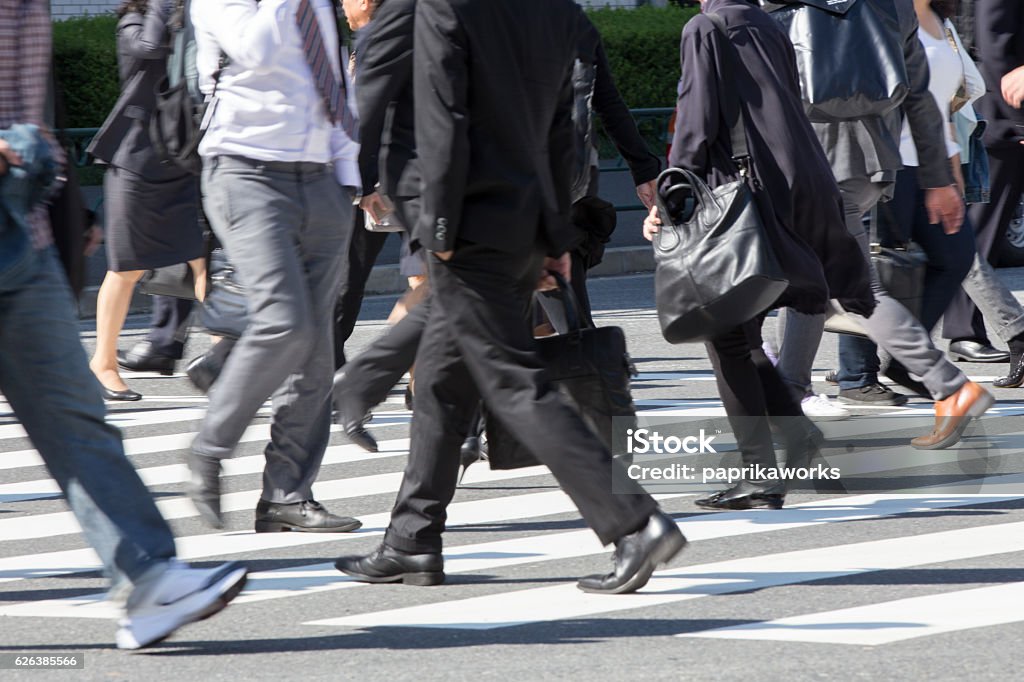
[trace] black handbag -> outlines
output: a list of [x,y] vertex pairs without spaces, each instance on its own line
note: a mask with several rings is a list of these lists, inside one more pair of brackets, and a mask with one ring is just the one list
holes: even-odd
[[179,263],[147,271],[140,280],[139,289],[141,293],[151,295],[158,295],[195,300],[194,276],[192,270],[187,263]]
[[805,110],[810,120],[818,122],[844,121],[888,114],[900,106],[909,91],[902,34],[897,10],[893,0],[777,0],[763,4],[788,35],[794,46]]
[[[890,296],[898,301],[911,312],[915,319],[920,319],[927,265],[927,254],[913,241],[890,248],[876,243],[871,244],[871,259],[878,273],[880,282]],[[833,301],[832,313],[825,323],[825,331],[864,337],[868,336],[859,321],[847,314]]]
[[[615,455],[625,451],[625,430],[636,427],[636,412],[630,390],[630,377],[636,371],[627,353],[625,334],[620,327],[582,327],[578,303],[572,290],[562,278],[555,276],[559,283],[559,300],[563,315],[549,315],[558,335],[536,339],[536,348],[550,379],[577,407],[588,425]],[[499,470],[520,468],[540,464],[536,459],[501,422],[501,413],[489,412],[485,416],[490,468]],[[557,304],[550,298],[539,296],[537,300],[545,309]],[[560,329],[560,319],[566,320],[566,326]]]
[[210,253],[208,264],[208,277],[209,285],[206,297],[202,304],[199,316],[201,325],[213,334],[233,339],[239,339],[248,323],[247,303],[244,286],[238,281],[236,272],[223,249],[218,247]]

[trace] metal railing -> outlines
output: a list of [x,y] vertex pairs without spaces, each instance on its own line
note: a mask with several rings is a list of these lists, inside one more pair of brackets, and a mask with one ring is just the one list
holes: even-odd
[[[670,108],[640,108],[631,110],[641,134],[648,143],[653,153],[660,158],[664,158],[665,149],[670,141],[668,127],[668,123],[674,110]],[[93,165],[92,160],[85,151],[99,128],[69,128],[61,131],[68,144],[67,149],[69,159],[73,161],[78,169]],[[629,168],[599,126],[599,140],[598,144],[601,161],[600,170],[602,174],[629,172]],[[643,210],[643,206],[638,203],[616,204],[616,211],[626,211]]]

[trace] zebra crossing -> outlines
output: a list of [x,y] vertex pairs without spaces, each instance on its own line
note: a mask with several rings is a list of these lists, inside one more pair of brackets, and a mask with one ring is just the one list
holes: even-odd
[[[543,467],[491,472],[482,464],[471,467],[449,510],[446,561],[449,585],[433,590],[359,584],[334,569],[331,556],[367,551],[383,534],[408,450],[408,414],[395,400],[381,407],[370,424],[380,438],[380,453],[368,453],[348,443],[336,426],[314,494],[329,507],[358,512],[364,528],[351,534],[253,533],[250,515],[258,500],[263,457],[251,448],[225,463],[223,508],[229,519],[228,530],[214,533],[197,524],[195,511],[181,493],[188,474],[182,458],[203,413],[204,397],[158,396],[110,415],[124,433],[126,451],[157,498],[160,513],[176,524],[178,552],[185,561],[238,560],[255,563],[247,589],[223,617],[249,621],[272,617],[289,636],[388,630],[442,631],[471,639],[480,633],[623,618],[633,622],[655,612],[661,620],[680,619],[678,631],[663,625],[661,633],[677,641],[748,643],[754,641],[816,645],[880,646],[1002,626],[1024,633],[1024,611],[1009,606],[1024,603],[1024,577],[1018,569],[1024,548],[1024,472],[1003,467],[948,483],[897,493],[794,496],[783,510],[704,513],[693,507],[691,494],[669,493],[657,497],[691,540],[691,547],[638,594],[613,597],[579,593],[573,580],[581,572],[602,571],[608,552],[576,518],[574,507]],[[0,407],[0,624],[35,623],[65,647],[94,632],[85,624],[115,618],[116,611],[104,598],[97,557],[79,536],[79,528],[6,405]],[[721,404],[714,398],[644,398],[644,383],[708,382],[710,373],[645,372],[637,380],[638,405],[644,417],[722,416]],[[682,626],[702,603],[749,593],[765,595],[787,590],[774,617],[723,626],[711,618],[704,627]],[[1008,578],[928,586],[926,593],[895,594],[886,576],[943,566],[992,571]],[[988,440],[1024,452],[1019,428],[989,430],[965,448],[921,454],[921,468],[985,461]],[[799,588],[871,575],[880,594],[858,590],[858,603],[829,609],[829,601],[801,602]],[[931,405],[918,402],[893,413],[892,429],[926,427]],[[269,438],[266,407],[241,440],[254,448]],[[992,419],[1024,423],[1024,401],[1001,401]],[[858,456],[856,473],[886,471],[885,446],[873,457]],[[858,429],[856,420],[822,425],[830,439],[843,440]],[[53,582],[59,576],[77,586],[71,596]],[[9,634],[0,636],[3,646],[18,644]]]

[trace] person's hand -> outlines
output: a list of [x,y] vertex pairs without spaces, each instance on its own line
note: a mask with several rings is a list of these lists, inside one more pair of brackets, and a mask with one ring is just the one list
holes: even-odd
[[930,223],[935,224],[941,223],[946,234],[957,234],[962,224],[964,213],[964,206],[963,201],[954,185],[944,187],[927,189],[925,195],[925,205]]
[[655,205],[656,195],[656,180],[651,180],[636,187],[637,194],[646,209],[650,209]]
[[363,197],[360,202],[359,207],[371,215],[375,222],[379,222],[384,215],[389,212],[389,208],[379,193],[380,192],[374,192]]
[[455,251],[452,250],[441,252],[432,252],[434,256],[443,261],[449,261]]
[[1009,105],[1015,108],[1020,108],[1024,102],[1024,67],[1019,67],[1003,76],[1001,80],[1001,92],[1004,99]]
[[0,140],[0,176],[6,175],[11,166],[18,166],[22,163],[21,159],[13,150],[5,140]]
[[643,236],[649,241],[653,241],[654,237],[660,232],[661,221],[659,212],[656,206],[652,206],[643,224]]
[[559,287],[556,279],[548,273],[551,271],[558,273],[568,282],[571,278],[571,256],[568,251],[557,258],[545,258],[540,274],[537,286],[537,291],[544,291],[555,290]]

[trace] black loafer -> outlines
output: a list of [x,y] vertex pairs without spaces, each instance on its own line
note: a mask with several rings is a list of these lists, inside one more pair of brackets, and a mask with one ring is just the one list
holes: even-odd
[[951,357],[956,361],[963,361],[981,363],[1002,363],[1009,362],[1010,356],[1009,351],[1002,351],[993,347],[989,343],[968,339],[951,341],[948,351]]
[[645,586],[656,568],[674,558],[686,546],[686,539],[673,520],[660,511],[656,511],[642,529],[618,539],[613,557],[614,567],[611,573],[587,576],[579,580],[577,585],[583,592],[606,594],[624,594],[634,592]]
[[173,375],[176,359],[156,352],[151,342],[143,341],[138,343],[128,351],[117,353],[118,365],[127,370],[139,372],[156,372],[166,376]]
[[221,464],[220,459],[197,453],[190,450],[187,456],[187,464],[190,471],[190,478],[186,491],[203,521],[211,527],[219,529],[223,527],[220,502],[220,476]]
[[374,583],[387,583],[400,582],[407,585],[424,586],[438,585],[444,582],[443,558],[440,553],[411,554],[400,552],[382,544],[372,553],[365,556],[342,556],[334,563],[337,569],[361,582]]
[[126,401],[131,402],[141,400],[143,396],[135,391],[128,389],[121,391],[116,391],[101,385],[103,398],[108,401]]
[[317,502],[310,500],[292,504],[281,504],[260,500],[257,506],[255,516],[255,529],[256,533],[293,531],[327,533],[338,532],[350,532],[360,528],[363,524],[355,518],[333,515]]
[[785,484],[776,484],[766,487],[745,481],[741,482],[729,489],[715,493],[707,497],[695,500],[696,505],[706,509],[723,510],[745,510],[759,508],[768,508],[777,510],[783,507],[785,496]]

